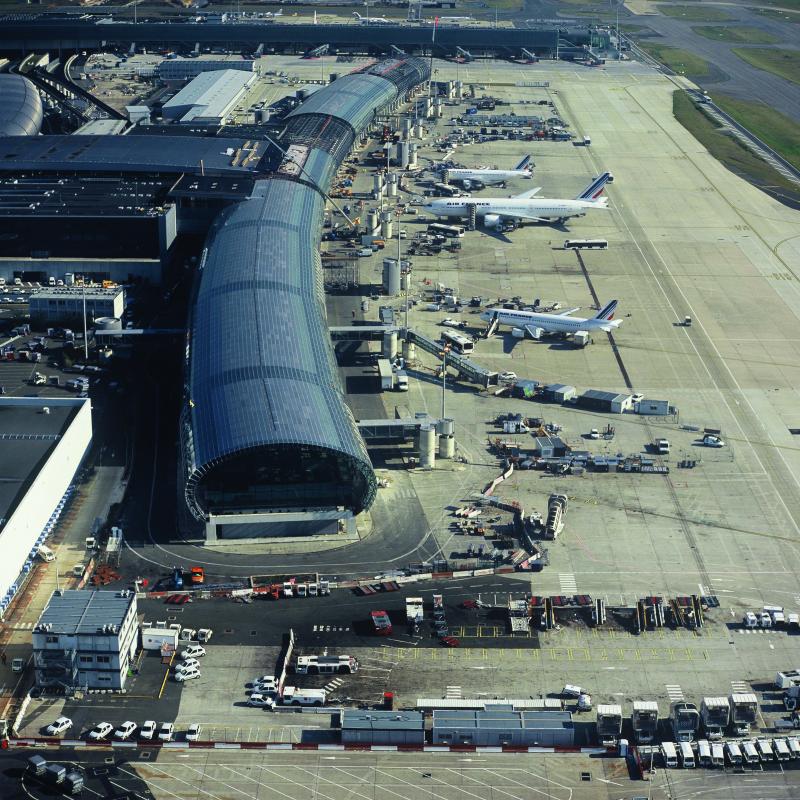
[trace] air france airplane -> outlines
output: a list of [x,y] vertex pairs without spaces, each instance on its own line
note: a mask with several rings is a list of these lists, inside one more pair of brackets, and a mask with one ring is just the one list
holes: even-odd
[[504,170],[500,169],[463,168],[451,169],[446,169],[446,181],[451,182],[458,182],[468,191],[473,188],[479,189],[483,186],[505,185],[506,181],[516,178],[531,178],[533,165],[530,155],[526,155],[513,169]]
[[426,212],[442,217],[468,218],[470,214],[470,206],[474,206],[477,217],[482,219],[485,227],[502,231],[506,222],[514,221],[557,222],[562,223],[570,217],[583,216],[588,210],[607,209],[607,198],[601,196],[606,184],[614,179],[610,172],[606,172],[597,178],[582,192],[574,199],[557,199],[535,198],[541,188],[535,188],[509,198],[477,198],[469,197],[435,199],[423,208]]
[[579,309],[575,308],[558,314],[551,314],[503,309],[489,309],[480,314],[480,318],[490,324],[489,335],[500,325],[512,326],[523,330],[534,339],[540,339],[542,335],[552,333],[574,335],[580,332],[604,331],[609,332],[622,324],[622,320],[614,320],[613,316],[618,304],[618,300],[612,300],[592,318],[581,318],[567,316]]

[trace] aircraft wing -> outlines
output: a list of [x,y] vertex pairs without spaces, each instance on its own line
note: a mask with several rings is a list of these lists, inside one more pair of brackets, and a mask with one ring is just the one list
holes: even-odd
[[542,187],[536,187],[526,191],[512,197],[512,199],[530,199],[536,195],[540,192]]
[[568,310],[562,311],[555,315],[556,316],[567,316],[575,312],[580,310],[580,307],[576,307]]

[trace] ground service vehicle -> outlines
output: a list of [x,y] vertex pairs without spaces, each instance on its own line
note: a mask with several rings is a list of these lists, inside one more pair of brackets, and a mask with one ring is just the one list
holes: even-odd
[[373,625],[373,629],[376,635],[383,636],[391,635],[392,631],[392,625],[388,613],[384,610],[373,610],[371,613],[371,620]]
[[683,741],[679,743],[682,766],[686,769],[692,769],[696,767],[695,755],[690,742]]
[[356,672],[359,667],[359,663],[356,658],[348,655],[330,656],[320,656],[313,655],[309,656],[298,656],[295,668],[296,674],[348,674]]
[[664,741],[661,745],[662,754],[664,759],[665,766],[668,768],[677,768],[678,764],[677,750],[673,742],[668,741]]
[[608,244],[607,240],[599,239],[566,239],[563,245],[563,248],[576,250],[585,249],[608,249]]
[[174,724],[169,722],[162,722],[158,735],[158,738],[162,741],[171,741],[174,733]]
[[325,704],[327,697],[327,692],[323,689],[299,689],[295,687],[285,687],[281,700],[281,705],[293,705],[298,706],[302,705],[313,706],[321,706]]
[[447,330],[442,333],[441,339],[447,344],[451,345],[452,349],[461,354],[467,354],[474,351],[474,341],[466,335],[449,330]]
[[448,225],[440,223],[432,223],[428,225],[427,233],[444,236],[448,238],[462,238],[465,234],[466,229],[464,226],[456,225]]

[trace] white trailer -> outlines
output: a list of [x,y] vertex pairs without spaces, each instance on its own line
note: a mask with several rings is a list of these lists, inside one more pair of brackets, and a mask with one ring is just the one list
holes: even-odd
[[142,644],[142,649],[150,651],[161,651],[165,646],[177,649],[179,637],[179,631],[175,629],[165,628],[145,628],[141,630]]
[[650,744],[653,740],[658,726],[659,714],[658,703],[655,701],[645,701],[639,700],[633,702],[633,711],[631,720],[635,738],[638,744]]
[[729,723],[730,711],[730,704],[728,698],[724,697],[704,697],[702,701],[700,713],[704,731],[708,739],[713,740],[721,739]]
[[732,693],[729,698],[730,702],[731,714],[730,719],[734,734],[738,736],[745,736],[749,734],[750,727],[755,724],[758,708],[758,701],[755,693]]
[[605,746],[615,746],[617,743],[621,734],[622,726],[622,710],[621,705],[613,704],[601,704],[597,706],[597,726],[598,738],[601,744]]

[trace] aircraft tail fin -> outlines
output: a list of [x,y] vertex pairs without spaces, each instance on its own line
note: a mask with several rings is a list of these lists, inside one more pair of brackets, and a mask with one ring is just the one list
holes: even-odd
[[609,181],[611,177],[611,173],[605,172],[594,180],[585,190],[576,197],[577,200],[592,201],[599,201],[605,186]]
[[534,166],[531,161],[531,154],[527,154],[514,168],[516,170],[524,170]]
[[596,320],[610,321],[613,317],[618,304],[618,300],[612,300],[601,309],[595,317]]

